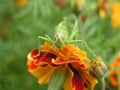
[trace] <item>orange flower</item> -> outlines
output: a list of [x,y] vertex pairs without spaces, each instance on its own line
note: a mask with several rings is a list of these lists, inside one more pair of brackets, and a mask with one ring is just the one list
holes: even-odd
[[112,26],[114,28],[116,28],[120,26],[120,2],[117,2],[117,1],[113,3],[111,12]]
[[113,87],[114,87],[118,88],[120,84],[118,80],[118,75],[120,75],[120,69],[117,69],[117,67],[120,67],[120,55],[119,55],[110,66],[111,67],[109,67],[112,72],[109,76],[108,78]]
[[61,7],[65,7],[67,3],[67,1],[65,0],[54,0],[55,2],[55,4],[59,5]]
[[27,0],[17,0],[16,4],[18,4],[16,5],[20,7],[24,5],[25,5],[26,1]]
[[105,18],[106,12],[108,8],[108,0],[99,0],[98,5],[98,10],[99,14],[102,19]]
[[[63,47],[58,49],[59,48],[54,48],[50,43],[46,42],[43,46],[41,52],[40,50],[40,55],[38,55],[38,49],[35,49],[28,54],[28,61],[27,63],[29,72],[30,72],[36,77],[37,77],[40,84],[44,84],[49,82],[52,76],[53,72],[57,69],[63,68],[66,69],[67,73],[67,75],[63,86],[64,88],[64,90],[85,90],[86,86],[88,86],[93,89],[95,85],[97,82],[97,80],[89,74],[89,67],[87,63],[89,60],[86,55],[86,53],[73,45],[69,44],[63,45]],[[58,77],[58,81],[59,83],[59,79]],[[62,74],[62,71],[61,72]]]
[[6,39],[8,32],[7,33],[7,28],[6,27],[2,27],[1,29],[0,27],[0,37],[3,37],[1,38]]

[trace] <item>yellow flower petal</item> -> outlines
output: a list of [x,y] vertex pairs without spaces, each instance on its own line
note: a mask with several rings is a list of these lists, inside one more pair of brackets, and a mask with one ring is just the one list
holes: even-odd
[[120,2],[117,1],[113,3],[111,13],[112,27],[115,28],[119,27],[120,25],[120,17],[119,19],[120,13]]
[[58,55],[58,51],[48,42],[45,42],[43,46],[42,45],[43,50],[40,51],[42,51],[51,53],[56,55],[57,53]]
[[94,89],[94,86],[98,83],[97,79],[90,75],[88,71],[86,70],[85,70],[81,72],[81,74],[87,85],[88,85],[92,88],[90,89]]
[[31,71],[30,71],[33,75],[39,79],[39,81],[37,81],[41,84],[45,84],[48,83],[51,76],[55,69],[56,68],[53,68],[49,66],[43,67],[39,66],[38,68]]
[[75,45],[67,44],[65,45],[60,49],[58,54],[58,58],[57,58],[54,60],[52,60],[54,64],[62,64],[76,62],[82,63],[85,62],[89,62],[89,59],[88,59],[86,54],[85,51],[80,50],[79,48],[74,46]]
[[65,82],[64,85],[64,90],[73,90],[71,86],[71,81],[73,76],[72,72],[69,72]]
[[116,71],[114,71],[114,72],[110,74],[108,78],[112,86],[118,88],[119,85],[118,78]]
[[99,12],[100,17],[103,19],[104,19],[106,14],[105,10],[102,10],[102,8]]
[[118,69],[116,68],[120,66],[120,53],[117,58],[113,61],[109,67],[109,68],[111,71],[110,76],[109,74],[108,78],[112,86],[118,88],[120,83],[119,82],[118,76],[120,75],[120,69]]

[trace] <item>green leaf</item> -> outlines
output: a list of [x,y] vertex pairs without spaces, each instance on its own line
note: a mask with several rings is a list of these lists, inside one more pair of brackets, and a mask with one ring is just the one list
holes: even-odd
[[66,79],[66,77],[68,73],[66,69],[67,68],[62,67],[64,68],[59,68],[55,70],[52,76],[48,85],[48,90],[61,90]]

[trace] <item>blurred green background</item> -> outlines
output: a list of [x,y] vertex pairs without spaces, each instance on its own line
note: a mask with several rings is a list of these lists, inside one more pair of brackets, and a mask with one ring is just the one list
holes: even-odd
[[[28,72],[26,62],[27,64],[27,54],[33,49],[38,47],[37,44],[38,43],[37,38],[39,35],[43,36],[47,34],[52,37],[53,37],[55,28],[63,19],[66,15],[71,22],[72,25],[75,17],[75,16],[72,12],[69,0],[0,0],[0,90],[47,90],[47,85],[40,85],[37,83],[37,79],[35,78]],[[113,30],[113,29],[110,22],[110,15],[105,14],[107,15],[106,16],[104,20],[100,18],[97,12],[96,6],[98,0],[85,0],[85,9],[82,14],[87,16],[87,18],[80,28],[81,30],[82,28],[81,35],[81,39],[84,39],[95,53],[100,56],[103,57],[104,62],[108,65],[110,64],[117,53],[119,52],[120,48],[120,28],[117,28],[117,30]],[[41,46],[42,45],[44,41],[42,39],[40,42]],[[20,1],[24,3],[20,4]]]
[[[38,43],[37,38],[40,35],[48,34],[49,35],[53,35],[54,29],[55,26],[62,20],[64,15],[60,12],[55,10],[53,12],[53,10],[56,6],[53,1],[54,0],[23,0],[23,2],[26,1],[26,3],[22,5],[18,5],[16,4],[20,1],[18,0],[0,0],[0,48],[0,90],[47,90],[47,89],[46,85],[39,86],[37,79],[35,78],[28,72],[26,62],[27,64],[27,54],[33,49],[38,47],[37,44]],[[43,43],[43,41],[40,42]]]

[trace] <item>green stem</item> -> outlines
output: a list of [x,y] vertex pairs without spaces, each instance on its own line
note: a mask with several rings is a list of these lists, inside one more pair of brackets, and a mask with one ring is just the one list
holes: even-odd
[[[120,79],[120,75],[118,75],[118,84],[120,84]],[[120,90],[120,85],[118,86],[118,90]]]
[[83,39],[84,37],[84,33],[82,28],[83,24],[81,19],[81,15],[79,15],[77,16],[78,24],[78,29],[79,31],[78,36],[78,40],[79,38]]
[[38,56],[40,53],[40,39],[38,37]]
[[100,80],[101,84],[101,90],[105,90],[105,81],[104,77]]
[[79,16],[77,16],[76,21],[77,21],[77,25],[78,33],[76,33],[75,38],[76,39],[80,39],[80,30],[79,26],[80,28],[79,21]]

